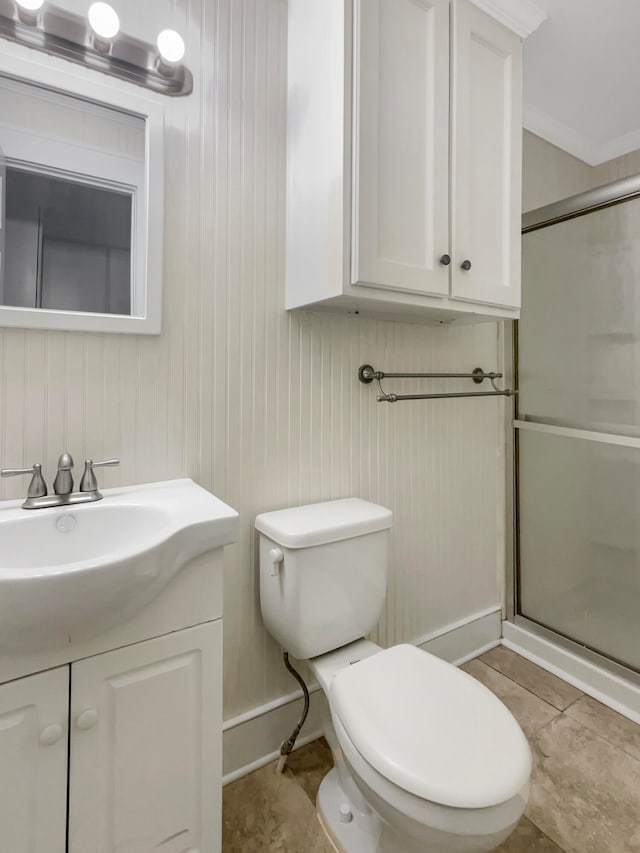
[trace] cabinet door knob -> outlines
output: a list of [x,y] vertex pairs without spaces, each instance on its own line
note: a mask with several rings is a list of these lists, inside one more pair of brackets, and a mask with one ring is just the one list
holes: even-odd
[[444,266],[448,266],[451,262],[451,258],[449,254],[443,254],[440,258],[440,264]]
[[62,726],[58,724],[54,724],[44,728],[39,735],[39,743],[43,746],[51,746],[58,742],[61,739],[63,732]]
[[471,269],[472,265],[470,260],[467,259],[463,261],[461,265],[461,269],[467,271]]
[[84,711],[77,717],[76,722],[77,728],[83,731],[87,731],[94,727],[98,720],[99,716],[98,711],[94,709],[89,709]]

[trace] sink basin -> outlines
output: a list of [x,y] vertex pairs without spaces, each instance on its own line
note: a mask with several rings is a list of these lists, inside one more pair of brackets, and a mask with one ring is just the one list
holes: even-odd
[[128,619],[147,605],[191,559],[237,540],[238,513],[190,480],[183,479],[103,491],[103,501],[82,505],[27,511],[20,508],[21,501],[0,502],[0,651],[30,651],[84,641]]

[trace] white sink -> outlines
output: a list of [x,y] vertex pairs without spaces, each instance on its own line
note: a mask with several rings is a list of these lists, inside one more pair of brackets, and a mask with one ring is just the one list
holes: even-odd
[[78,506],[24,511],[20,501],[0,502],[0,650],[25,651],[57,647],[92,637],[128,619],[148,604],[189,560],[237,540],[238,513],[189,479],[184,479],[103,491],[103,501]]

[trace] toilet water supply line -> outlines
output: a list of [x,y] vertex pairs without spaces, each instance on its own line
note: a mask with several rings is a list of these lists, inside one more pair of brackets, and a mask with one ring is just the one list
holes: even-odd
[[283,658],[285,666],[301,686],[304,697],[304,707],[300,718],[288,739],[281,744],[280,751],[280,755],[276,767],[276,773],[281,774],[284,770],[288,757],[293,750],[295,743],[308,714],[310,701],[308,688],[302,677],[294,668],[290,663],[288,653],[284,651]]

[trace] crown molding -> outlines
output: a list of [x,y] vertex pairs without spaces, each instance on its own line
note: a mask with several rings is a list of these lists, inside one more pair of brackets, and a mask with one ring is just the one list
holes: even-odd
[[630,153],[640,150],[640,128],[621,136],[611,139],[599,146],[599,158],[598,163],[603,163]]
[[525,104],[523,108],[523,124],[524,128],[591,166],[597,166],[612,159],[640,150],[640,128],[623,135],[599,143],[552,117],[543,111],[529,104]]
[[597,165],[597,146],[586,136],[577,132],[569,126],[551,116],[545,112],[525,102],[523,106],[523,127],[538,136],[591,166]]
[[514,32],[521,38],[525,39],[537,29],[548,16],[547,12],[539,7],[531,0],[470,0],[473,4]]

